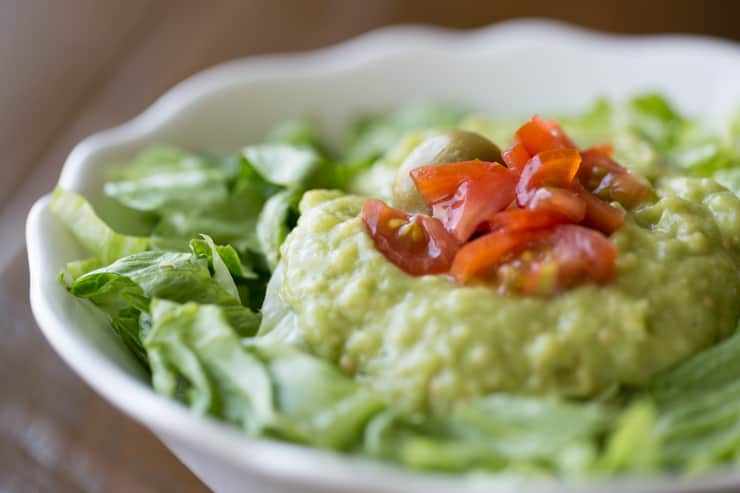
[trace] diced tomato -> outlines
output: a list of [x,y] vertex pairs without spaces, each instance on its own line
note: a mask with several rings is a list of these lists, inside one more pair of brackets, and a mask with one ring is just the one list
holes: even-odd
[[607,235],[611,235],[615,231],[621,227],[624,221],[625,210],[615,207],[600,199],[587,190],[577,186],[577,193],[584,201],[586,205],[585,217],[581,223],[587,226],[598,230]]
[[509,209],[495,214],[489,221],[489,226],[491,231],[501,230],[504,229],[511,233],[549,228],[567,221],[567,218],[559,214],[547,211],[518,209]]
[[560,225],[551,230],[526,231],[515,233],[504,230],[494,232],[473,241],[461,248],[454,261],[449,273],[460,282],[467,283],[482,280],[492,282],[502,290],[528,295],[549,295],[588,280],[602,284],[610,281],[616,273],[616,247],[600,233],[577,225]]
[[610,156],[610,149],[604,146],[598,146],[582,152],[582,162],[578,173],[578,177],[583,186],[600,198],[607,201],[616,201],[628,208],[635,207],[648,198],[652,193],[652,188],[646,183],[642,181],[616,162]]
[[580,222],[584,219],[586,212],[586,202],[576,192],[562,188],[546,187],[538,188],[533,197],[527,205],[527,208],[536,211],[544,211],[558,214],[566,218],[571,222],[576,223]]
[[516,187],[517,201],[520,207],[525,207],[533,197],[538,187],[552,187],[569,188],[580,166],[581,158],[578,150],[566,148],[559,148],[544,151],[531,158],[524,168]]
[[606,237],[623,225],[625,210],[608,202],[618,202],[626,207],[634,207],[651,195],[651,187],[613,160],[614,149],[608,145],[597,146],[581,152],[555,120],[546,121],[536,116],[518,130],[513,143],[501,156],[506,166],[478,160],[438,164],[417,168],[409,172],[421,196],[432,211],[432,216],[405,213],[374,199],[367,199],[362,210],[362,218],[378,250],[399,268],[411,275],[448,273],[459,282],[465,284],[480,282],[492,285],[503,292],[527,295],[550,295],[588,281],[602,284],[611,281],[616,274],[617,247]]
[[607,143],[604,143],[593,146],[585,151],[581,152],[594,152],[599,153],[613,159],[614,153],[614,149],[612,145]]
[[553,136],[555,136],[564,146],[577,149],[578,148],[574,141],[568,136],[557,121],[553,119],[545,120],[545,124],[549,129]]
[[458,282],[467,283],[474,280],[482,280],[486,278],[495,276],[495,270],[509,257],[518,253],[522,250],[546,237],[551,233],[547,230],[521,231],[513,232],[506,230],[502,230],[493,232],[469,242],[459,250],[450,269],[450,273]]
[[524,147],[523,145],[517,142],[511,146],[502,153],[502,159],[507,166],[518,173],[521,173],[527,163],[531,158],[531,156]]
[[382,201],[368,198],[363,205],[361,216],[377,249],[390,261],[402,270],[411,275],[440,274],[448,271],[459,247],[458,242],[444,227],[439,220],[422,214],[411,215],[387,205]]
[[616,264],[617,250],[615,245],[599,232],[577,225],[559,225],[553,232],[549,240],[553,246],[552,253],[553,260],[558,264],[558,287],[563,290],[583,280],[589,280],[601,284],[611,281],[616,273]]
[[570,139],[555,121],[545,121],[536,115],[532,119],[519,128],[516,133],[516,138],[532,156],[533,156],[543,151],[560,148],[575,148],[574,142]]
[[441,164],[417,168],[411,171],[411,176],[424,200],[432,208],[433,216],[441,221],[447,229],[461,242],[468,240],[481,223],[485,222],[495,213],[508,207],[515,198],[514,190],[518,176],[500,164],[480,161]]

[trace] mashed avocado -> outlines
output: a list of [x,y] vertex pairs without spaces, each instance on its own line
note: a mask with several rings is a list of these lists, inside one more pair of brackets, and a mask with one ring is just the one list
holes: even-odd
[[[364,199],[336,192],[312,191],[303,196],[300,221],[282,247],[282,265],[272,283],[282,303],[283,324],[272,320],[266,308],[263,334],[280,325],[280,337],[302,340],[312,352],[339,365],[341,369],[378,390],[394,407],[405,412],[423,411],[446,413],[462,402],[496,391],[588,397],[615,385],[640,385],[657,371],[703,349],[730,334],[740,314],[738,262],[740,255],[740,199],[709,179],[677,178],[666,181],[658,190],[659,201],[628,214],[625,226],[611,237],[619,249],[617,280],[606,288],[587,284],[551,299],[503,296],[486,287],[460,287],[445,276],[408,277],[376,250],[358,215]],[[267,306],[281,304],[272,299]]]

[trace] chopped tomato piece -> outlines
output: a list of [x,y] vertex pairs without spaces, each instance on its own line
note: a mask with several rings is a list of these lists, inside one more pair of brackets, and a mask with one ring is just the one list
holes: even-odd
[[614,149],[612,145],[607,143],[604,143],[593,146],[585,151],[581,152],[594,152],[599,153],[613,159],[614,153]]
[[549,129],[552,135],[560,142],[566,147],[574,148],[578,148],[574,141],[568,136],[557,121],[553,119],[545,120],[545,124]]
[[602,234],[577,225],[560,225],[551,230],[546,230],[512,233],[506,230],[491,233],[475,240],[461,248],[454,261],[450,272],[459,282],[466,283],[479,280],[492,282],[504,291],[532,295],[549,295],[588,280],[602,284],[610,281],[616,273],[616,247]]
[[509,257],[518,253],[527,247],[543,239],[550,234],[548,230],[523,231],[513,232],[505,230],[493,232],[469,242],[459,250],[450,269],[450,274],[461,283],[467,283],[474,280],[482,280],[486,278],[495,277],[495,270]]
[[587,226],[598,230],[605,234],[609,235],[621,227],[624,221],[625,210],[615,207],[600,199],[584,188],[578,186],[577,191],[578,195],[583,199],[586,205],[585,217],[581,223]]
[[440,274],[448,271],[459,247],[458,242],[444,227],[439,220],[422,214],[411,215],[387,205],[380,200],[368,199],[363,206],[361,216],[377,249],[390,261],[402,270],[411,275]]
[[617,250],[613,243],[599,232],[576,225],[562,225],[557,227],[545,241],[546,245],[540,253],[527,263],[520,260],[520,269],[526,265],[526,269],[522,274],[519,286],[520,292],[526,295],[549,295],[572,287],[586,281],[605,284],[612,280],[616,273],[616,264]]
[[553,245],[552,256],[558,267],[558,285],[560,289],[569,287],[583,280],[590,280],[600,284],[606,283],[612,280],[616,272],[616,264],[617,250],[615,245],[599,232],[577,225],[562,225],[555,228],[550,240]]
[[547,211],[519,209],[510,209],[495,214],[489,221],[490,230],[493,231],[504,229],[511,233],[522,231],[526,231],[549,228],[567,221],[567,218],[559,214]]
[[501,164],[478,161],[465,162],[441,164],[417,168],[411,171],[411,176],[424,200],[432,209],[434,217],[439,219],[450,232],[461,242],[468,240],[480,225],[485,222],[495,213],[508,207],[515,198],[516,175]]
[[527,151],[521,143],[515,143],[502,153],[502,159],[507,166],[518,173],[522,172],[527,162],[531,159],[531,155]]
[[522,207],[526,206],[534,197],[537,188],[544,187],[554,187],[569,188],[580,166],[581,158],[578,150],[566,148],[560,148],[544,151],[531,158],[524,168],[516,188],[517,198],[517,203]]
[[594,193],[598,197],[607,201],[616,201],[626,207],[631,208],[638,205],[652,194],[652,190],[650,186],[631,173],[612,159],[607,148],[602,145],[582,152],[582,163],[578,173],[578,177],[583,186]]
[[529,154],[533,156],[543,151],[560,148],[575,148],[574,142],[570,139],[555,121],[545,121],[536,115],[531,120],[518,129],[515,135],[518,142],[522,144]]
[[558,214],[566,218],[571,222],[578,223],[584,219],[586,212],[586,202],[576,192],[562,188],[544,187],[538,189],[527,205],[527,208],[536,211],[545,211]]

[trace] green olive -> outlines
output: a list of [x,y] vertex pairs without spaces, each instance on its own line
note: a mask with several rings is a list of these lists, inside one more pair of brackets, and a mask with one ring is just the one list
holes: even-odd
[[429,214],[430,210],[419,193],[413,180],[410,175],[411,170],[419,167],[444,163],[466,161],[476,159],[492,162],[501,162],[501,151],[493,142],[476,133],[460,130],[455,130],[429,137],[416,146],[403,162],[398,171],[395,178],[392,191],[393,202],[396,207],[410,213],[424,213]]

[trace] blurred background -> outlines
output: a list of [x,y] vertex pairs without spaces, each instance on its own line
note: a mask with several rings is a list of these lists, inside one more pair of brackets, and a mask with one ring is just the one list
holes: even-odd
[[518,17],[548,17],[603,31],[633,34],[684,32],[740,40],[740,2],[729,0],[686,1],[676,0],[616,0],[555,2],[544,0],[497,1],[493,0],[229,0],[209,2],[194,0],[0,0],[0,150],[0,240],[0,492],[111,492],[202,491],[206,489],[152,435],[111,408],[69,371],[47,345],[32,320],[27,300],[27,260],[23,251],[23,227],[26,213],[35,199],[53,187],[64,159],[77,142],[93,132],[122,123],[142,111],[172,85],[199,70],[229,59],[258,53],[309,50],[337,42],[378,27],[401,23],[428,23],[464,30]]

